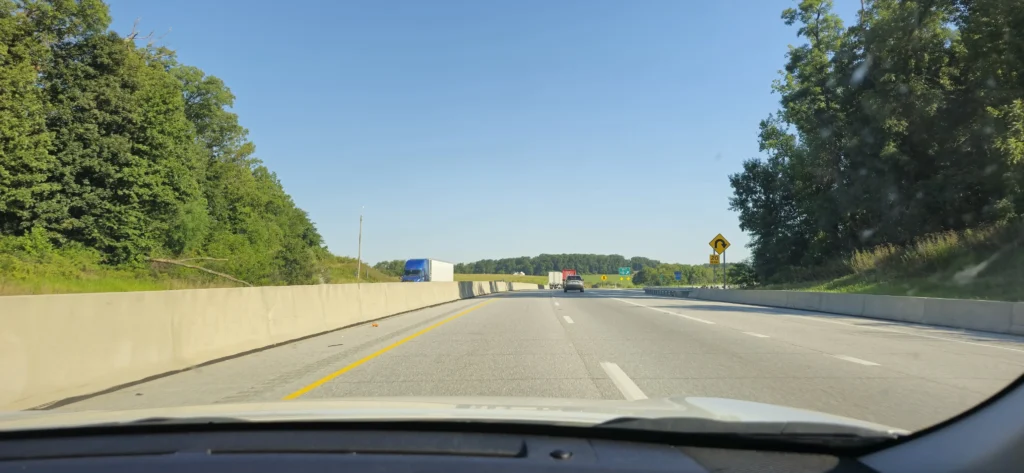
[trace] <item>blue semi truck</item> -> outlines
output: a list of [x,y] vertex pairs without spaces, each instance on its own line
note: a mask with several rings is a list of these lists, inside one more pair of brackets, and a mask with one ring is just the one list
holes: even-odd
[[438,260],[430,259],[411,259],[406,262],[401,282],[449,282],[454,281],[454,264]]

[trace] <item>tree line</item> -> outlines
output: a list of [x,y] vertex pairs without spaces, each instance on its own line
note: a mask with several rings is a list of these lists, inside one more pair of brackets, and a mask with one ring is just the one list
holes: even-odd
[[525,257],[494,259],[486,259],[470,263],[460,263],[455,266],[455,273],[472,274],[507,274],[517,272],[523,272],[529,275],[545,275],[550,271],[559,271],[563,269],[574,269],[583,274],[617,274],[619,267],[630,267],[634,271],[638,271],[644,268],[659,265],[659,261],[643,257],[635,257],[629,258],[619,255],[575,254],[542,254],[535,257]]
[[311,283],[322,279],[321,262],[330,257],[314,224],[284,191],[276,175],[263,166],[236,115],[229,111],[235,98],[222,80],[177,60],[174,51],[151,44],[140,46],[136,33],[125,36],[109,31],[110,18],[107,6],[101,0],[0,0],[0,236],[22,236],[43,231],[56,246],[94,248],[109,265],[137,265],[154,257],[227,259],[210,263],[221,271],[255,284]]
[[[668,286],[672,285],[699,286],[720,283],[722,279],[721,268],[713,268],[708,264],[698,265],[676,264],[659,264],[659,265],[643,269],[632,276],[632,284],[642,286]],[[675,274],[678,270],[681,274],[680,280],[675,280]]]
[[[493,259],[486,259],[474,262],[455,264],[455,272],[461,274],[512,274],[520,271],[528,275],[545,275],[550,271],[559,271],[563,269],[575,269],[582,274],[617,274],[619,267],[630,267],[634,271],[659,265],[659,261],[643,257],[628,258],[618,255],[578,254],[542,254],[535,257],[526,256],[513,258]],[[405,260],[391,260],[378,263],[373,267],[387,274],[402,275]]]
[[[726,282],[729,287],[739,287],[752,285],[756,283],[751,265],[745,262],[716,265],[704,264],[697,265],[677,264],[662,264],[644,269],[635,273],[632,278],[632,284],[640,286],[701,286],[720,285]],[[680,280],[675,279],[675,272],[680,272]],[[727,278],[723,281],[723,272],[728,273]]]
[[862,249],[882,244],[905,245],[926,234],[1016,220],[1024,210],[1024,8],[1018,0],[864,0],[854,24],[846,27],[832,9],[831,0],[804,0],[781,14],[784,23],[798,27],[797,34],[805,43],[790,48],[783,71],[772,87],[780,97],[781,109],[760,123],[759,146],[765,157],[746,161],[741,172],[729,177],[733,193],[731,208],[739,212],[741,228],[751,235],[751,261],[755,277],[765,281],[785,281],[814,275],[808,268],[822,267]]

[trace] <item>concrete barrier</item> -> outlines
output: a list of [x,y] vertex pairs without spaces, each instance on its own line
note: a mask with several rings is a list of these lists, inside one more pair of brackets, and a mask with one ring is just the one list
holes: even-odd
[[391,283],[269,287],[0,297],[0,410],[30,408],[72,397],[90,394],[146,378],[185,369],[207,362],[384,317],[460,299],[499,292],[539,289],[537,284],[494,282],[452,282],[448,283]]
[[924,317],[925,323],[1000,333],[1009,333],[1013,312],[1014,303],[1008,302],[941,299],[926,298],[924,302]]
[[924,298],[896,296],[881,296],[865,296],[863,315],[864,317],[893,320],[916,323],[925,323],[924,306]]
[[689,288],[645,288],[645,292],[652,294],[661,295],[671,297],[689,297],[690,292],[694,290]]
[[513,291],[530,290],[545,289],[544,285],[533,284],[527,283],[514,282],[509,284],[511,285],[511,290]]
[[[789,300],[786,293],[782,291],[771,291],[771,293],[761,296],[744,291],[744,298],[746,303],[755,303],[759,301],[760,297],[764,297],[764,300],[776,307],[789,307]],[[730,291],[733,292],[742,292],[740,291]]]
[[1020,335],[1024,335],[1024,302],[1019,302],[1014,304],[1012,320],[1010,329],[1010,333]]
[[648,294],[678,297],[814,311],[846,315],[950,327],[1000,333],[1024,335],[1024,303],[896,296],[826,293],[794,291],[696,289],[689,291],[686,296],[679,296],[670,288],[644,288]]
[[864,315],[865,295],[855,294],[821,293],[820,311],[830,313],[860,316]]
[[816,311],[820,310],[821,304],[821,293],[811,292],[794,292],[785,292],[786,303],[785,307],[794,309]]

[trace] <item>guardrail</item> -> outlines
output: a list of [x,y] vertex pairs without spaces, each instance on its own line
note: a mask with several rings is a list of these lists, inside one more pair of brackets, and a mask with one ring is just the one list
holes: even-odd
[[537,284],[494,282],[452,282],[448,283],[388,283],[266,287],[0,297],[0,409],[22,409],[88,394],[159,375],[179,371],[209,362],[421,308],[490,293],[541,288]]
[[943,326],[1007,334],[1024,335],[1024,302],[1011,302],[855,294],[790,291],[754,290],[690,289],[685,291],[672,288],[645,288],[645,293],[673,297],[683,297],[706,300],[814,311],[853,316]]

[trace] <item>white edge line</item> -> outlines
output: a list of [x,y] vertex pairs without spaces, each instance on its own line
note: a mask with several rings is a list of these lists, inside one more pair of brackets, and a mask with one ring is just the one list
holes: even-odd
[[627,301],[620,299],[614,298],[614,300],[637,306],[646,308],[668,314],[707,324],[716,324],[714,322],[699,318],[677,313],[662,309],[635,303]]
[[853,357],[844,355],[830,355],[836,358],[851,362],[869,366],[879,366],[879,364],[872,362]]
[[[1021,349],[955,339],[886,328],[828,319],[851,318],[869,321],[877,321],[911,329],[916,329],[912,325],[943,330],[950,330],[950,328],[941,326],[924,324],[916,324],[893,320],[862,317],[851,315],[831,314],[801,309],[794,309],[783,307],[761,306],[753,304],[742,304],[700,299],[687,301],[688,302],[714,303],[720,306],[732,306],[755,307],[773,310],[798,310],[812,313],[812,317],[800,315],[777,313],[765,315],[788,317],[798,317],[804,320],[808,319],[820,322],[836,324],[879,331],[887,332],[958,343],[1024,353],[1024,349]],[[975,332],[968,329],[962,329],[962,333],[971,334]],[[984,337],[984,332],[978,334]]]
[[742,332],[745,334],[756,337],[761,338],[770,338],[769,336],[753,332]]
[[600,365],[623,396],[630,401],[647,399],[647,397],[642,391],[617,364],[610,362],[601,362]]
[[574,324],[574,321],[568,316],[563,316],[564,320],[569,324]]

